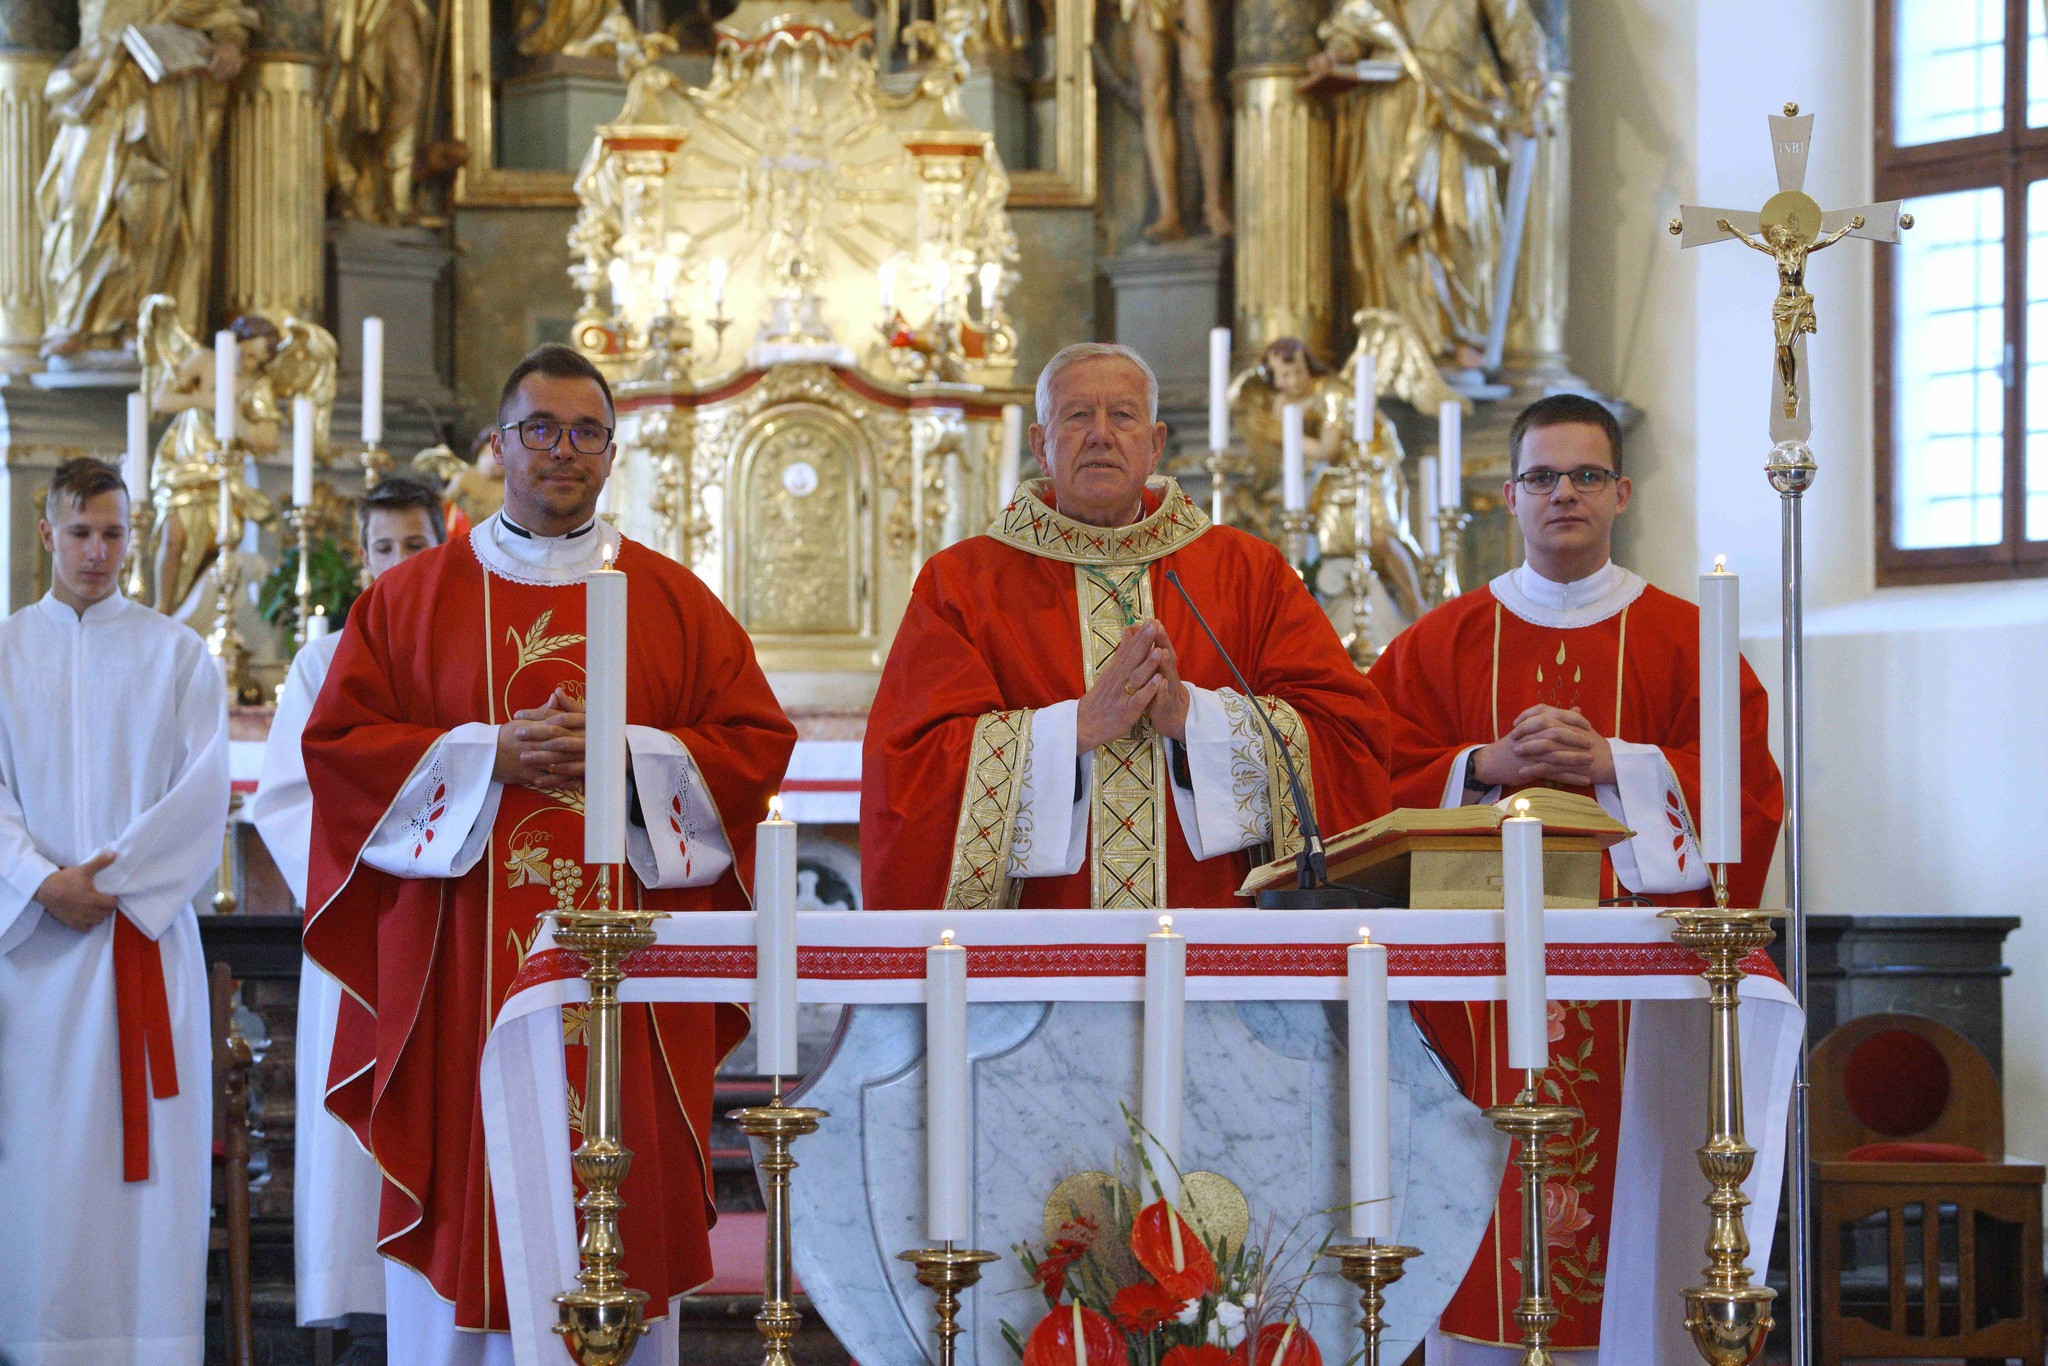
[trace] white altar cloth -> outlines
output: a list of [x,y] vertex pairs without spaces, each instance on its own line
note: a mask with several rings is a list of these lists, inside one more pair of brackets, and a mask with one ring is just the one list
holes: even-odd
[[[1701,1203],[1708,1191],[1693,1152],[1706,1138],[1708,1018],[1700,960],[1669,941],[1671,925],[1652,908],[1553,910],[1547,914],[1549,993],[1554,1000],[1634,1000],[1603,1314],[1600,1366],[1689,1366],[1698,1358],[1682,1325],[1681,1289],[1700,1280],[1709,1220]],[[588,1000],[580,961],[542,929],[486,1044],[480,1083],[516,1360],[523,1366],[558,1360],[553,1295],[574,1285],[577,1251],[560,1007]],[[1158,927],[1154,911],[809,913],[798,917],[799,999],[816,1003],[921,1003],[925,949],[947,928],[968,951],[969,1002],[1142,1000],[1144,937]],[[1365,924],[1388,949],[1392,1000],[1494,1000],[1504,996],[1501,911],[1417,909],[1277,912],[1242,909],[1173,911],[1173,928],[1188,938],[1189,1000],[1341,1000],[1346,992],[1344,951]],[[1742,988],[1741,1036],[1747,1133],[1759,1154],[1746,1190],[1752,1268],[1767,1264],[1784,1161],[1786,1124],[1802,1030],[1802,1014],[1760,951]],[[621,997],[629,1001],[752,1002],[753,914],[721,911],[658,920],[656,944],[628,961]]]

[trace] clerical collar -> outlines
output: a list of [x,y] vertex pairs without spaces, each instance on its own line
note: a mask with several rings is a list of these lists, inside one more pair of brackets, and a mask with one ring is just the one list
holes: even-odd
[[1051,481],[1041,478],[1021,481],[1011,503],[1000,512],[986,534],[1034,555],[1077,564],[1122,565],[1148,563],[1182,547],[1210,528],[1210,520],[1170,477],[1155,476],[1147,482],[1148,504],[1156,494],[1158,506],[1136,522],[1119,528],[1096,527],[1070,518],[1050,505]]
[[600,518],[571,533],[556,537],[540,536],[510,522],[501,510],[476,526],[470,534],[471,547],[486,569],[501,578],[530,585],[559,586],[581,582],[586,575],[601,566],[607,547],[616,555],[621,539],[618,532]]
[[1526,563],[1493,579],[1488,587],[1498,601],[1510,612],[1533,625],[1554,629],[1575,629],[1600,623],[1623,611],[1640,596],[1646,585],[1642,578],[1610,561],[1594,574],[1570,583],[1557,583],[1542,576]]
[[99,625],[121,614],[132,601],[117,587],[112,593],[87,607],[82,614],[57,598],[52,588],[38,603],[54,619],[69,623]]
[[558,538],[549,538],[541,537],[516,523],[501,511],[498,515],[504,529],[516,536],[530,540],[545,540],[549,539],[574,540],[590,533],[597,526],[595,518],[576,529]]

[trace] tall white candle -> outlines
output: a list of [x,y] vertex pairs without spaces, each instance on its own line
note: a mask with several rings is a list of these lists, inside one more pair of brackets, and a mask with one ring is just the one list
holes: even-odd
[[149,482],[150,462],[148,446],[148,420],[147,399],[140,391],[128,394],[126,407],[127,441],[124,463],[124,479],[131,507],[139,504],[149,496]]
[[1462,472],[1462,407],[1457,399],[1447,399],[1439,405],[1439,478],[1438,501],[1441,508],[1456,509],[1463,506]]
[[943,931],[940,944],[927,949],[925,986],[927,1141],[927,1238],[933,1242],[967,1243],[972,1235],[969,1172],[969,1095],[966,949],[953,943],[953,931]]
[[306,634],[308,642],[322,638],[330,633],[330,621],[324,607],[316,606],[308,618],[306,628]]
[[225,450],[234,440],[236,432],[236,390],[239,360],[239,344],[234,332],[225,329],[216,333],[214,353],[215,359],[215,401],[214,424],[217,443]]
[[1349,1125],[1352,1238],[1362,1240],[1391,1240],[1393,1230],[1391,1196],[1388,989],[1387,948],[1371,942],[1368,932],[1361,930],[1362,940],[1347,950],[1348,986],[1348,1027],[1350,1114]]
[[770,797],[768,817],[756,826],[754,893],[756,920],[756,989],[753,1020],[757,1051],[756,1072],[776,1078],[794,1076],[798,1071],[796,893],[798,826],[782,817],[780,797]]
[[1213,452],[1228,449],[1230,441],[1230,418],[1228,400],[1232,338],[1231,328],[1223,327],[1211,328],[1209,338],[1209,447]]
[[1439,506],[1437,476],[1437,461],[1435,456],[1423,455],[1418,458],[1417,483],[1417,507],[1416,528],[1425,554],[1434,557],[1440,553],[1440,529],[1437,518]]
[[612,567],[609,547],[602,567],[586,578],[586,673],[585,863],[606,866],[624,863],[626,827],[626,732],[627,576]]
[[1362,451],[1371,444],[1374,433],[1376,402],[1376,374],[1375,359],[1371,354],[1361,352],[1355,360],[1353,407],[1353,441]]
[[1282,445],[1283,507],[1289,511],[1300,511],[1306,509],[1306,480],[1304,442],[1304,410],[1300,404],[1286,404],[1282,410]]
[[1019,469],[1022,456],[1024,425],[1024,411],[1021,405],[1011,404],[1003,406],[1002,415],[1001,451],[998,472],[998,507],[1006,507],[1014,496],[1019,479]]
[[883,261],[878,268],[878,288],[880,307],[885,312],[893,311],[895,303],[895,291],[898,262],[892,257]]
[[1171,916],[1161,916],[1159,930],[1146,939],[1141,1097],[1141,1122],[1146,1135],[1145,1144],[1152,1171],[1169,1203],[1177,1203],[1179,1191],[1178,1167],[1183,1109],[1186,939],[1172,930]]
[[293,438],[292,501],[295,506],[305,508],[311,505],[314,495],[314,456],[315,410],[312,399],[303,395],[295,398],[293,404]]
[[1517,801],[1516,813],[1501,822],[1505,912],[1505,942],[1509,1067],[1518,1069],[1541,1068],[1548,1065],[1547,988],[1545,957],[1543,822],[1526,814],[1527,801]]
[[984,317],[993,314],[1002,273],[1002,267],[998,262],[990,261],[980,266],[979,277],[981,307]]
[[1699,639],[1702,807],[1700,829],[1702,855],[1710,865],[1741,862],[1739,683],[1739,577],[1725,570],[1725,557],[1717,557],[1713,571],[1699,575]]
[[724,257],[715,257],[707,264],[707,285],[714,316],[722,314],[726,291],[729,268]]
[[384,323],[380,316],[363,319],[363,379],[361,432],[365,445],[380,446],[384,434],[383,411],[384,385]]

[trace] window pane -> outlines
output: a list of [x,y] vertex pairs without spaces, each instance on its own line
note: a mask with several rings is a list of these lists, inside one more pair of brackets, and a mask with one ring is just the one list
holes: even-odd
[[2027,122],[2029,127],[2048,126],[2048,5],[2038,0],[2027,0],[2026,7],[2028,26],[2027,72],[2028,90]]
[[2026,263],[2027,298],[2026,327],[2028,361],[2025,393],[2026,431],[2025,454],[2025,534],[2028,540],[2048,539],[2048,181],[2035,181],[2028,186]]
[[1994,544],[2001,542],[2004,437],[2003,190],[1995,187],[1915,198],[1906,205],[1917,223],[1896,250],[1898,275],[1895,370],[1895,542],[1901,549]]
[[[2006,0],[1899,0],[1895,71],[1896,146],[1909,146],[1999,132],[2003,126]],[[2038,0],[2031,0],[2030,8],[2039,9]]]

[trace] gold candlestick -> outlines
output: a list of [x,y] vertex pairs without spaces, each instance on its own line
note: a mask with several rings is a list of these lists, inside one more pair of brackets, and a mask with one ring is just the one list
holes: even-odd
[[1351,465],[1353,498],[1354,554],[1350,585],[1351,603],[1351,630],[1343,642],[1352,661],[1362,671],[1370,668],[1380,652],[1371,637],[1372,589],[1377,582],[1377,574],[1371,558],[1372,537],[1371,490],[1384,470],[1384,457],[1379,454],[1376,443],[1365,451],[1355,453]]
[[395,466],[395,459],[378,444],[366,442],[357,457],[363,473],[365,491],[375,488],[382,480],[384,474]]
[[1773,1290],[1751,1283],[1752,1272],[1746,1261],[1750,1248],[1741,1213],[1750,1202],[1741,1188],[1756,1158],[1745,1136],[1738,1015],[1742,960],[1776,936],[1768,920],[1778,913],[1725,907],[1725,868],[1714,866],[1718,906],[1713,908],[1667,910],[1661,914],[1675,923],[1672,939],[1705,959],[1711,1006],[1709,1108],[1710,1134],[1697,1159],[1712,1188],[1705,1202],[1712,1212],[1706,1284],[1685,1289],[1686,1326],[1708,1366],[1746,1366],[1758,1358],[1772,1323]]
[[975,1249],[956,1249],[953,1244],[947,1243],[939,1247],[914,1249],[899,1253],[899,1259],[913,1263],[917,1268],[916,1276],[919,1283],[935,1291],[937,1296],[937,1322],[935,1330],[939,1343],[939,1366],[955,1366],[955,1340],[962,1331],[958,1319],[960,1293],[980,1281],[982,1265],[1000,1260],[999,1254]]
[[146,499],[131,505],[131,535],[124,566],[126,594],[132,601],[145,601],[148,589],[145,563],[148,558],[149,545],[154,523],[154,510],[152,502]]
[[1443,604],[1463,593],[1459,564],[1463,531],[1469,524],[1471,517],[1462,507],[1439,509],[1436,515],[1439,528],[1439,552],[1427,570],[1427,586],[1433,603]]
[[[207,638],[209,652],[220,662],[230,705],[244,701],[248,653],[236,619],[237,602],[242,584],[242,572],[231,517],[223,516],[216,534],[214,627]],[[225,498],[231,497],[229,490],[239,482],[239,464],[244,450],[238,441],[219,452],[218,478]],[[239,499],[230,504],[238,511]]]
[[286,517],[295,532],[297,555],[297,571],[295,589],[297,612],[293,636],[295,649],[303,649],[307,642],[311,607],[312,584],[310,568],[312,517],[312,508],[295,506],[286,510]]
[[729,1115],[749,1137],[761,1141],[767,1148],[758,1165],[768,1180],[764,1194],[768,1217],[768,1237],[764,1251],[765,1291],[763,1305],[755,1320],[765,1342],[762,1366],[793,1366],[790,1345],[802,1321],[793,1301],[792,1246],[790,1208],[790,1173],[797,1165],[790,1152],[794,1139],[813,1132],[829,1113],[820,1109],[785,1105],[781,1092],[781,1077],[776,1077],[774,1097],[769,1105],[739,1109]]
[[1482,1112],[1499,1130],[1520,1141],[1515,1161],[1523,1168],[1522,1253],[1523,1292],[1514,1315],[1522,1333],[1522,1366],[1554,1366],[1549,1337],[1560,1313],[1550,1294],[1549,1258],[1542,1183],[1552,1169],[1546,1147],[1549,1137],[1564,1134],[1582,1114],[1575,1108],[1538,1102],[1539,1070],[1527,1069],[1524,1088],[1513,1104],[1488,1108]]
[[577,1204],[584,1223],[579,1249],[578,1288],[555,1296],[560,1311],[556,1328],[579,1366],[616,1366],[628,1359],[642,1334],[645,1292],[625,1286],[620,1264],[622,1245],[618,1232],[619,1192],[633,1155],[620,1141],[621,1061],[619,988],[624,958],[653,942],[656,912],[613,910],[610,897],[611,867],[599,868],[597,909],[558,911],[556,942],[586,960],[585,980],[589,985],[589,1045],[586,1070],[584,1137],[572,1160],[586,1191]]
[[1282,547],[1284,556],[1299,574],[1305,574],[1313,538],[1311,514],[1305,508],[1298,510],[1283,510],[1280,515],[1283,530]]
[[1325,1255],[1339,1258],[1343,1278],[1360,1288],[1361,1328],[1364,1339],[1362,1366],[1381,1366],[1381,1339],[1385,1326],[1381,1314],[1385,1302],[1384,1289],[1403,1278],[1406,1261],[1424,1254],[1414,1248],[1369,1240],[1361,1244],[1333,1245],[1323,1250]]
[[1227,512],[1228,484],[1231,462],[1227,449],[1211,449],[1205,463],[1210,477],[1210,515],[1212,523],[1219,526],[1228,524]]

